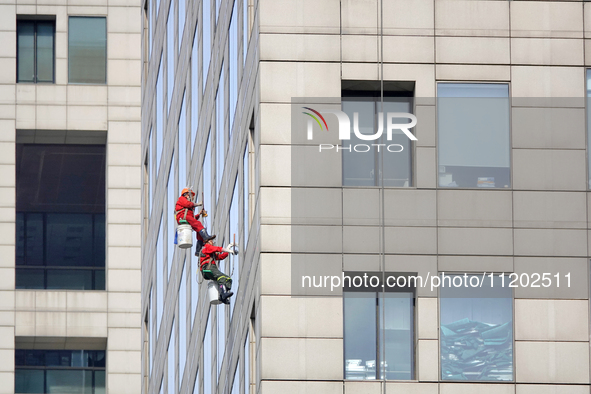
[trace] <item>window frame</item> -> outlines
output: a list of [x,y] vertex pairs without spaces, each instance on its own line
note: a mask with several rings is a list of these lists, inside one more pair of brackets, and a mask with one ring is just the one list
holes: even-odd
[[[376,290],[372,288],[354,287],[347,289],[343,288],[342,300],[343,324],[343,382],[414,382],[418,381],[418,360],[417,356],[418,348],[418,300],[417,287],[389,287]],[[375,347],[376,363],[375,379],[347,379],[345,348],[345,303],[344,301],[346,293],[352,294],[359,293],[366,295],[363,298],[371,299],[375,301],[375,309],[376,339]],[[410,360],[411,370],[411,379],[386,379],[386,371],[383,371],[383,378],[380,377],[382,370],[379,366],[386,360],[384,352],[385,347],[384,324],[384,317],[380,314],[385,312],[384,300],[388,298],[387,293],[395,293],[410,294],[412,301],[412,310],[410,315],[412,318],[412,328],[411,328],[413,348],[411,354],[412,360]],[[355,275],[363,277],[364,273],[370,276],[381,276],[384,280],[390,276],[401,276],[418,275],[418,273],[394,272],[362,272],[348,271],[343,274],[353,276]],[[375,298],[370,296],[375,294]]]
[[[443,379],[442,375],[441,350],[442,343],[441,334],[439,334],[438,340],[438,381],[441,383],[464,383],[501,384],[516,384],[516,377],[515,348],[516,339],[515,338],[515,289],[511,287],[511,305],[512,309],[511,313],[512,319],[511,325],[512,331],[511,339],[512,343],[512,380],[451,380]],[[441,295],[441,287],[438,287],[437,294],[437,326],[438,332],[441,333],[441,319],[442,315],[441,310],[441,301],[443,297]],[[475,276],[482,277],[483,272],[469,271],[464,272],[454,272],[446,273],[447,276],[464,276],[465,273],[468,277]],[[497,278],[499,274],[504,274],[506,282],[507,284],[509,282],[508,278],[510,273],[504,272],[486,272],[485,280],[488,280],[490,274]],[[438,272],[439,277],[444,272]]]
[[[24,290],[93,291],[106,291],[107,274],[106,263],[107,250],[106,193],[103,208],[75,212],[59,210],[53,210],[51,202],[41,209],[36,204],[22,206],[19,199],[19,194],[27,192],[21,190],[22,182],[26,183],[27,179],[23,179],[19,172],[21,165],[17,164],[15,171],[16,180],[15,189],[17,200],[15,226],[15,288]],[[87,218],[90,220],[89,236],[92,243],[90,247],[92,254],[99,253],[105,257],[102,263],[93,258],[91,264],[85,265],[57,265],[49,255],[50,247],[55,240],[50,237],[48,226],[59,222],[52,223],[53,216],[57,217],[76,216]],[[107,169],[106,159],[107,149],[107,144],[88,143],[76,144],[47,142],[49,143],[32,143],[24,140],[20,141],[17,133],[16,156],[18,163],[31,151],[25,151],[26,148],[41,148],[44,155],[48,152],[59,156],[89,153],[82,148],[90,148],[91,154],[103,156],[98,181],[103,178],[106,183]],[[51,274],[57,271],[73,271],[90,273],[90,288],[66,287],[47,287]],[[28,261],[28,256],[26,252],[29,248],[27,217],[32,215],[37,216],[41,223],[41,256],[36,260]],[[35,270],[42,275],[42,287],[37,287],[30,284],[23,286],[19,286],[19,275],[21,280],[26,279],[23,274],[28,271],[33,274]],[[19,255],[20,246],[19,237],[19,225],[22,225],[22,246],[23,256]],[[40,191],[46,192],[41,184],[36,184]],[[99,231],[102,224],[104,233]],[[86,282],[76,282],[77,286]]]
[[[591,67],[585,67],[585,72],[584,76],[585,80],[585,119],[586,155],[586,191],[591,191],[591,82]],[[586,1],[591,1],[591,0],[583,0]]]
[[[105,390],[107,385],[106,381],[107,377],[106,368],[106,364],[107,350],[81,350],[84,352],[92,352],[94,353],[103,352],[104,354],[105,367],[84,367],[78,366],[74,367],[70,366],[52,366],[44,365],[28,366],[30,365],[16,365],[16,352],[29,350],[36,351],[68,351],[68,349],[63,350],[57,349],[15,349],[15,381],[18,370],[24,370],[43,371],[43,378],[44,392],[48,392],[47,375],[47,371],[87,371],[92,372],[92,391],[96,392],[96,376],[95,372],[104,372],[105,376]],[[78,349],[72,349],[71,351],[81,351]],[[16,391],[16,380],[15,382],[15,393]]]
[[[16,39],[16,83],[31,84],[55,84],[56,52],[56,24],[55,17],[39,15],[23,16],[17,16]],[[53,41],[52,64],[52,78],[51,82],[43,81],[37,81],[37,26],[39,22],[50,22],[53,29]],[[34,79],[33,81],[19,81],[19,40],[18,27],[19,23],[34,23],[34,44],[33,57]]]
[[[380,104],[387,102],[386,98],[396,100],[408,100],[410,103],[410,110],[412,114],[416,116],[416,112],[417,100],[415,95],[416,85],[412,91],[398,90],[386,90],[383,92],[366,89],[360,90],[341,88],[341,112],[342,110],[342,101],[354,101],[353,98],[358,98],[362,101],[373,101],[376,111],[374,114],[376,121]],[[381,178],[376,177],[373,185],[345,185],[345,178],[344,164],[345,156],[344,152],[341,153],[341,165],[342,170],[341,179],[341,184],[343,188],[361,189],[417,189],[416,171],[417,167],[416,162],[416,155],[417,145],[416,141],[409,141],[410,147],[410,158],[409,163],[410,167],[409,186],[387,186],[383,184],[383,169]],[[373,169],[377,172],[383,168],[383,151],[376,152]],[[373,83],[381,81],[362,81],[344,80],[341,82],[348,82],[350,83],[361,82]],[[387,131],[384,130],[380,140],[385,137]],[[415,134],[416,126],[410,130]],[[343,92],[349,92],[350,95],[345,96]],[[386,82],[400,82],[398,81],[383,81]],[[351,118],[351,127],[353,127],[352,120]]]
[[[108,58],[109,54],[108,37],[108,24],[107,15],[87,15],[69,14],[68,17],[68,29],[67,33],[68,35],[67,39],[68,43],[67,51],[68,55],[68,63],[67,74],[68,84],[77,85],[82,85],[99,86],[108,85]],[[70,33],[71,35],[70,26],[70,22],[71,18],[103,18],[105,21],[105,61],[104,65],[105,69],[105,82],[71,82],[70,79]]]
[[[435,80],[435,133],[436,147],[435,151],[436,159],[436,167],[435,169],[436,173],[435,188],[439,190],[513,190],[513,184],[514,180],[513,173],[513,150],[512,127],[512,86],[511,81],[497,80],[499,81],[491,80],[486,81],[482,80],[476,80],[472,81],[468,80],[463,80],[459,81],[455,80]],[[473,85],[480,84],[487,84],[508,85],[508,96],[507,98],[509,106],[509,132],[508,136],[509,150],[509,187],[492,187],[488,188],[484,187],[462,187],[464,186],[453,187],[439,186],[439,151],[440,147],[439,140],[439,131],[438,98],[438,84],[469,84]]]

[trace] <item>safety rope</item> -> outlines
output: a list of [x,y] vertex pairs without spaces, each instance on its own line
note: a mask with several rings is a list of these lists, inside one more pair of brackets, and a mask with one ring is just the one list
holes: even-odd
[[[230,259],[231,270],[230,277],[233,277],[234,273],[235,264],[234,257],[235,256],[233,252],[232,255],[231,253],[232,257]],[[236,248],[235,241],[235,233],[234,235],[233,244],[232,251],[234,251],[235,246]]]

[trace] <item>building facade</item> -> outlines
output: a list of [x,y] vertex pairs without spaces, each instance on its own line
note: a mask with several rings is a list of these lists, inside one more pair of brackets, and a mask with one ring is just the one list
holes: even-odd
[[[143,3],[142,144],[143,178],[142,319],[143,325],[142,392],[147,393],[434,393],[590,393],[589,317],[589,171],[587,127],[589,4],[583,1],[363,0],[340,1],[256,0],[149,0]],[[235,281],[231,305],[210,306],[193,251],[174,247],[174,203],[185,186],[192,186],[209,214],[204,223],[220,245],[237,240],[240,252],[221,266]],[[383,135],[378,143],[398,145],[401,152],[377,151],[362,157],[336,134],[339,124],[330,111],[342,111],[355,126],[354,113],[359,111],[360,132],[352,134],[350,144],[366,145],[378,124],[388,128],[388,112],[416,115],[415,142],[399,130]],[[380,291],[338,286],[337,293],[297,289],[304,276],[340,276],[344,274],[425,278],[425,284]],[[460,290],[430,285],[447,275],[449,282],[480,280],[483,286],[460,286]],[[369,111],[371,121],[363,120],[363,111]]]
[[0,182],[1,339],[0,393],[84,392],[89,393],[131,393],[141,391],[141,222],[141,4],[134,1],[15,1],[0,4],[2,48],[0,52],[1,87],[0,118],[1,173]]

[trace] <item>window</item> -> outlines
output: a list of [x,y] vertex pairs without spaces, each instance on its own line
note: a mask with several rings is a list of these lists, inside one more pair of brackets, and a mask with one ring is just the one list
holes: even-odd
[[148,26],[148,60],[151,56],[152,48],[154,21],[153,15],[154,9],[153,11],[154,5],[153,7],[154,2],[149,0],[147,0],[146,3],[146,10],[148,18],[148,22],[147,20]]
[[250,34],[249,33],[249,21],[248,12],[249,6],[248,4],[249,0],[242,0],[243,6],[243,59],[244,63],[246,61],[247,53],[249,38]]
[[513,304],[512,289],[508,287],[509,279],[505,280],[497,275],[492,278],[485,277],[481,288],[456,286],[456,280],[462,279],[472,284],[471,278],[483,279],[481,275],[464,277],[459,275],[443,275],[440,291],[440,338],[441,380],[484,381],[513,381]]
[[251,356],[250,349],[250,328],[249,326],[244,344],[244,350],[243,348],[244,356],[245,371],[244,378],[244,394],[250,394],[250,380],[251,375],[250,366],[250,360]]
[[208,136],[204,155],[204,159],[202,171],[203,187],[203,197],[205,200],[205,204],[204,209],[208,210],[207,207],[212,205],[212,200],[213,196],[212,183],[212,161],[213,147],[211,128],[208,133]]
[[[233,242],[239,243],[240,236],[238,200],[239,198],[238,181],[235,180],[229,214],[229,242],[235,243]],[[226,260],[229,262],[230,268],[229,274],[231,275],[233,292],[234,292],[236,299],[238,294],[239,284],[240,262],[240,255],[229,255]],[[230,311],[230,320],[232,317],[233,309],[231,306]]]
[[251,165],[254,169],[254,128],[253,121],[251,118],[251,124],[249,130],[249,135],[243,156],[243,202],[244,206],[243,211],[244,253],[246,253],[250,223],[250,209],[251,187],[249,182],[252,182],[250,175],[251,171]]
[[203,59],[203,90],[205,91],[211,56],[211,0],[202,0],[203,7],[202,11],[203,19],[202,27],[203,31],[202,47]]
[[[226,304],[221,303],[217,307],[217,376],[219,380],[221,368],[225,351],[226,335]],[[225,267],[222,266],[222,262],[220,261],[219,267],[221,271],[226,273],[225,268],[227,271],[228,265],[227,263],[223,264]]]
[[163,232],[164,232],[162,219],[163,215],[161,215],[158,231],[158,235],[156,247],[156,296],[156,340],[158,337],[163,314],[164,298],[164,266],[163,243]]
[[73,350],[31,350],[15,349],[15,393],[52,393],[57,392],[99,394],[105,392],[105,374],[106,356],[105,351]]
[[[344,329],[345,379],[356,380],[374,380],[378,379],[393,380],[414,380],[414,310],[415,298],[413,288],[388,288],[397,291],[384,293],[361,288],[350,288],[345,290],[343,299],[344,313]],[[377,273],[378,277],[383,274]],[[352,273],[351,276],[359,274]],[[399,276],[394,274],[388,274],[394,276]]]
[[[194,273],[189,277],[195,279],[190,281],[191,291],[191,303],[190,307],[191,313],[190,318],[191,316],[191,327],[194,327],[193,323],[195,319],[195,315],[199,304],[199,285],[198,280],[200,273],[198,267],[198,259],[199,258],[195,257],[195,263],[191,265],[192,269]],[[194,257],[189,252],[188,258],[192,261]]]
[[[170,242],[166,242],[167,252],[167,270],[168,274],[167,279],[169,281],[173,265],[173,261],[175,249],[174,240],[176,228],[176,220],[173,210],[165,210],[167,218],[167,238]],[[167,185],[167,207],[174,207],[178,197],[175,188],[175,156],[173,151],[172,156]]]
[[226,153],[225,144],[226,137],[225,126],[225,101],[224,97],[225,93],[224,78],[225,78],[224,67],[224,63],[222,63],[219,81],[219,85],[216,96],[216,163],[216,185],[217,183],[216,194],[218,197],[218,204],[221,204],[221,196],[220,192],[225,163],[225,151]]
[[191,139],[190,143],[191,147],[191,155],[192,155],[198,133],[199,113],[199,100],[201,92],[199,89],[199,77],[200,75],[199,70],[198,47],[199,49],[198,40],[198,25],[196,27],[191,57],[191,92],[190,96],[191,102]]
[[69,83],[78,83],[105,84],[106,80],[107,44],[106,23],[106,17],[88,17],[70,16],[69,20],[68,43],[68,61]]
[[156,174],[154,179],[156,180],[159,169],[161,154],[162,156],[164,131],[163,110],[163,57],[161,56],[157,78],[156,85],[156,107],[155,111],[156,121],[156,144],[155,148],[156,156]]
[[105,174],[106,164],[105,145],[35,144],[16,143],[16,289],[58,289],[105,290]]
[[212,392],[212,349],[211,326],[212,321],[210,317],[207,323],[204,339],[203,346],[203,369],[204,373],[203,384],[203,392],[208,394]]
[[186,0],[179,0],[179,8],[178,41],[178,49],[180,53],[180,47],[181,47],[184,30],[186,15]]
[[[201,179],[204,185],[200,188],[201,196],[197,194],[196,199],[201,202],[206,198],[210,201],[210,190],[207,185],[211,185],[210,173],[211,175],[210,161],[208,158],[209,150],[209,135],[207,142],[204,155],[205,157],[202,169]],[[195,263],[190,266],[195,267],[193,277],[196,279],[191,281],[191,321],[192,327],[196,328],[193,324],[199,303],[199,278],[200,273],[198,268],[199,264],[199,258],[195,257]],[[192,261],[194,256],[189,252],[189,257]],[[205,220],[203,219],[202,224],[206,225]]]
[[17,82],[28,82],[37,83],[41,82],[54,83],[54,78],[55,33],[55,21],[51,20],[17,20]]
[[179,390],[182,382],[185,368],[187,352],[187,286],[187,273],[188,267],[182,261],[183,267],[179,292],[179,319],[178,317],[179,325]]
[[[390,141],[386,129],[388,122],[388,113],[413,113],[413,100],[414,82],[384,82],[384,89],[382,97],[380,83],[363,81],[365,82],[346,81],[343,85],[342,98],[342,109],[349,117],[352,129],[350,144],[343,140],[343,145],[343,182],[343,186],[367,186],[408,187],[413,186],[412,173],[412,147],[411,140],[399,129],[393,129]],[[382,134],[377,140],[366,141],[359,138],[353,131],[356,126],[363,135]],[[409,119],[401,119],[393,118],[392,123],[408,123]],[[372,146],[369,150],[365,151],[363,147],[356,149],[356,145]],[[370,144],[384,144],[380,150]],[[359,114],[355,122],[355,113]]]
[[180,196],[180,190],[186,186],[187,186],[187,150],[188,146],[187,141],[186,118],[185,105],[185,93],[183,93],[182,105],[178,123],[178,135],[179,143],[178,147],[179,155],[179,170],[178,191],[178,196]]
[[147,326],[148,344],[148,349],[147,356],[149,359],[149,369],[147,373],[148,376],[151,376],[152,369],[153,363],[153,357],[154,359],[153,352],[156,350],[154,345],[156,340],[154,333],[153,326],[153,287],[150,287],[149,298],[148,305],[149,303],[148,316]]
[[255,309],[253,307],[244,347],[245,376],[244,383],[245,394],[252,394],[256,393],[256,352],[257,348],[256,343],[256,332]]
[[195,394],[199,394],[199,368],[196,372],[195,379],[193,385],[193,389],[192,393]]
[[232,128],[234,121],[235,112],[237,101],[238,87],[237,83],[238,77],[238,44],[236,15],[238,10],[234,4],[229,30],[229,98],[229,125],[230,137],[231,139]]
[[167,93],[168,107],[167,114],[170,109],[174,85],[175,73],[175,65],[176,49],[174,43],[174,32],[175,34],[174,25],[174,1],[171,1],[168,15],[167,26],[167,45],[166,43],[167,51]]
[[511,186],[510,173],[510,162],[509,89],[508,84],[439,83],[437,87],[438,159],[439,187],[490,188],[507,188]]
[[591,158],[589,155],[591,155],[591,69],[586,70],[587,84],[586,88],[587,90],[587,120],[588,136],[587,141],[588,145],[588,164],[589,172],[588,170],[589,178],[589,187],[591,190]]
[[237,368],[236,368],[232,382],[231,394],[240,394],[240,375],[239,371],[240,361],[238,358],[237,363]]
[[173,318],[171,332],[169,339],[167,354],[168,356],[168,374],[167,385],[168,389],[167,394],[176,394],[175,385],[175,377],[176,365],[175,350],[176,346],[175,339],[175,331],[176,333],[175,325],[175,321]]
[[153,165],[152,167],[153,159],[153,127],[150,127],[148,142],[148,153],[146,161],[146,174],[148,190],[147,200],[148,202],[148,219],[152,212],[153,194],[153,189],[155,182],[153,174]]

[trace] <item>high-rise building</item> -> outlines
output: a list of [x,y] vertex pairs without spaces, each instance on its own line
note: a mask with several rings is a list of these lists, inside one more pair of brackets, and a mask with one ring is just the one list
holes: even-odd
[[30,1],[12,0],[0,5],[0,221],[0,393],[132,393],[141,391],[141,133],[141,4],[133,1]]
[[[584,1],[430,0],[146,0],[143,7],[142,138],[143,185],[142,310],[143,331],[142,392],[152,394],[399,393],[583,394],[590,390],[589,311],[589,179],[587,97],[590,60],[586,54],[590,5]],[[220,268],[234,279],[231,305],[210,305],[206,281],[201,278],[195,250],[175,247],[174,205],[183,187],[192,187],[210,215],[202,221],[220,247],[236,240],[240,253],[225,260]],[[377,278],[376,286],[358,283],[366,275]],[[418,121],[407,133],[403,124]]]

